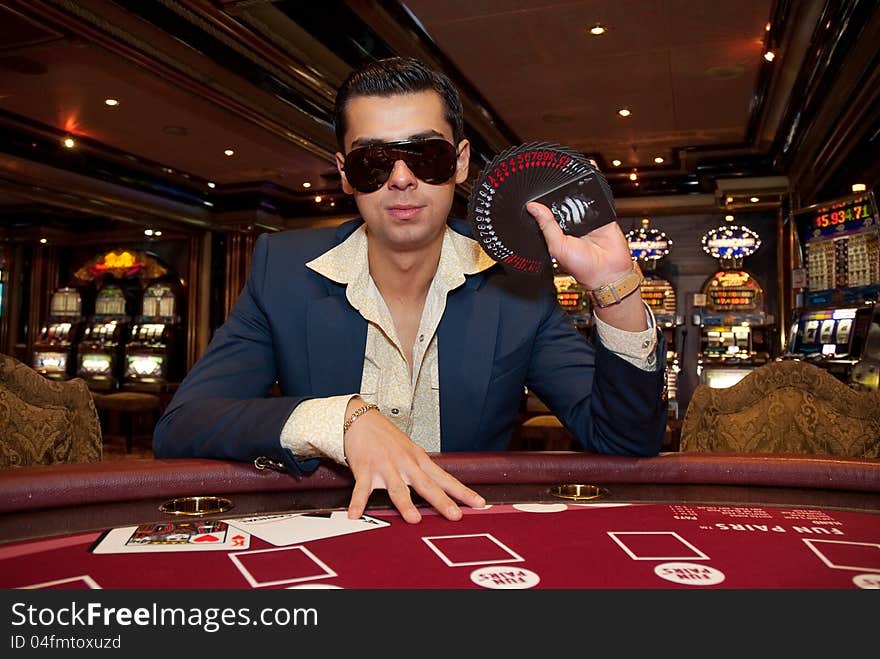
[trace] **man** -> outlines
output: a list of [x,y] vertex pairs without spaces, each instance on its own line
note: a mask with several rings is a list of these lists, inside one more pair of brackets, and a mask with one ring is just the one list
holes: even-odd
[[[356,481],[347,513],[359,518],[373,489],[384,489],[406,522],[420,521],[410,487],[449,520],[463,515],[456,502],[479,508],[486,501],[431,461],[429,453],[444,450],[506,450],[525,385],[535,392],[590,451],[653,456],[662,442],[666,413],[662,394],[665,351],[649,312],[638,294],[640,278],[619,225],[611,222],[580,239],[564,235],[548,209],[537,203],[528,206],[560,266],[590,290],[612,284],[622,299],[596,311],[599,339],[595,347],[581,337],[556,303],[552,288],[534,278],[512,275],[493,262],[467,233],[466,222],[447,222],[456,185],[468,177],[469,144],[463,135],[461,100],[449,80],[414,60],[397,58],[367,64],[344,81],[336,100],[337,163],[344,191],[354,196],[362,218],[335,229],[288,231],[257,238],[250,276],[230,316],[181,386],[155,429],[154,448],[157,457],[208,457],[258,461],[299,474],[312,470],[323,457],[349,466]],[[276,380],[283,396],[266,397]]]

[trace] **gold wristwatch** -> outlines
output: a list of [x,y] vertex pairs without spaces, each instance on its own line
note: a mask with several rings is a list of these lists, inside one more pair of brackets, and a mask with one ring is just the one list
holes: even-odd
[[590,296],[594,305],[601,308],[608,307],[618,303],[626,297],[638,289],[644,279],[640,268],[636,260],[633,260],[631,271],[626,275],[618,280],[602,286],[596,289],[590,290]]

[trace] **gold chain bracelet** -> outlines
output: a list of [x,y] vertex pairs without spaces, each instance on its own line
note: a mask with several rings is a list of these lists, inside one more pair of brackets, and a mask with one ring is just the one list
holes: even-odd
[[374,409],[379,410],[378,406],[372,403],[366,403],[366,404],[354,411],[351,415],[345,422],[343,426],[343,435],[345,435],[354,421],[359,417],[369,411]]

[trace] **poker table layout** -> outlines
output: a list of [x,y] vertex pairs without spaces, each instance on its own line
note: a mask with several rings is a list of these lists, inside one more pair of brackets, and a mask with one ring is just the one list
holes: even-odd
[[[489,504],[452,523],[425,507],[420,524],[406,524],[389,504],[384,492],[374,492],[367,514],[379,523],[365,531],[301,541],[268,541],[256,534],[209,550],[97,553],[93,550],[111,530],[146,525],[154,529],[182,521],[227,522],[234,536],[241,539],[235,523],[281,513],[304,513],[319,519],[346,507],[353,483],[347,471],[327,464],[302,479],[245,464],[213,460],[145,460],[19,468],[0,471],[0,588],[209,589],[347,588],[352,589],[711,589],[839,589],[880,588],[880,461],[812,456],[669,453],[647,459],[577,453],[513,451],[502,453],[459,453],[434,456],[440,465],[484,495]],[[183,516],[160,512],[160,506],[181,497],[210,496],[226,498],[233,508],[200,516]],[[590,485],[558,491],[557,485]]]

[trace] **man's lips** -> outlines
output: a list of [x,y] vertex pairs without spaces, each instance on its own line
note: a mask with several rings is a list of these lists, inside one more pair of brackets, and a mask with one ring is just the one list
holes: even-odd
[[395,218],[403,220],[407,220],[415,218],[423,208],[423,206],[397,205],[386,208],[387,212]]

